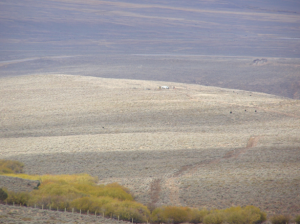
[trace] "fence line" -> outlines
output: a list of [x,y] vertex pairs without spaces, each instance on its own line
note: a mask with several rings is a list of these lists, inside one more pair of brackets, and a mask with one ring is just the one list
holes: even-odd
[[[22,205],[20,202],[20,205],[15,204],[15,202],[12,203],[14,204],[3,203],[5,202],[0,202],[0,204],[8,206],[17,207],[22,207],[38,209],[45,210],[60,212],[70,212],[65,208],[64,210],[60,210],[57,206],[56,210],[50,209],[53,207],[49,206],[48,209],[44,209],[44,205],[38,206],[35,204],[34,203],[33,207],[25,205]],[[99,214],[98,216],[97,211],[95,211],[95,215],[91,214],[89,214],[89,210],[85,213],[83,212],[82,214],[81,208],[79,213],[73,208],[72,207],[72,211],[69,211],[73,214],[88,215],[86,216],[90,215],[101,217],[107,219],[112,219],[120,221],[119,219],[119,215],[117,216],[113,214],[111,214],[111,218],[108,218],[104,216],[104,211],[102,216],[100,212],[98,212]],[[133,219],[132,217],[132,221],[127,221],[121,220],[121,221],[129,223],[133,223]]]

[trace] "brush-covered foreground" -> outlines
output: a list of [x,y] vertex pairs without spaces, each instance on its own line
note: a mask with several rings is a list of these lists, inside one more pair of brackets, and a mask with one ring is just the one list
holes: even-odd
[[[16,192],[4,190],[0,187],[0,201],[10,204],[14,204],[32,207],[38,207],[51,209],[59,211],[67,211],[89,213],[100,213],[104,217],[112,217],[127,221],[133,221],[139,223],[145,222],[160,223],[172,223],[176,224],[183,223],[189,223],[220,224],[224,223],[233,224],[258,224],[267,220],[266,213],[261,211],[258,207],[252,206],[248,206],[242,207],[238,206],[220,210],[216,209],[210,210],[204,209],[200,210],[195,208],[171,206],[164,206],[156,208],[152,208],[152,212],[145,206],[140,203],[135,202],[128,189],[116,183],[105,185],[96,185],[98,179],[87,174],[65,175],[30,175],[22,173],[24,165],[18,161],[2,160],[0,162],[1,167],[0,174],[11,177],[23,178],[31,180],[37,180],[41,183],[32,192]],[[291,221],[290,217],[286,215],[278,215],[271,217],[272,224],[285,224]],[[300,216],[297,216],[294,221],[299,224]],[[8,168],[12,169],[11,173],[7,173]],[[17,166],[17,170],[12,168]]]
[[17,174],[7,174],[8,176],[38,180],[41,182],[39,188],[30,192],[16,192],[8,191],[8,198],[4,201],[10,204],[19,204],[31,207],[40,207],[51,208],[55,210],[63,210],[72,211],[73,208],[76,212],[86,212],[102,214],[106,217],[117,216],[122,220],[131,221],[133,218],[135,222],[145,222],[149,220],[150,214],[148,208],[140,203],[134,201],[132,196],[127,189],[116,183],[105,185],[96,185],[97,178],[94,178],[87,174],[69,175],[45,175],[41,176],[37,175]]
[[32,180],[39,180],[41,184],[34,190],[30,192],[19,192],[7,191],[8,198],[4,198],[3,202],[31,207],[39,207],[59,210],[63,210],[88,213],[100,213],[105,217],[117,217],[122,220],[139,222],[138,223],[150,221],[154,223],[184,223],[182,222],[213,224],[218,224],[224,222],[231,224],[254,223],[262,222],[266,220],[266,213],[262,212],[259,208],[253,206],[239,207],[234,207],[223,210],[211,210],[211,211],[185,207],[165,206],[156,208],[150,213],[149,209],[140,203],[135,202],[133,197],[128,190],[116,183],[105,185],[96,185],[97,179],[87,174],[65,175],[30,175],[16,172],[22,172],[22,169],[16,169],[11,173],[6,173],[7,167],[12,167],[19,166],[23,168],[23,164],[17,161],[6,161],[2,160],[0,164],[5,172],[0,171],[0,174],[12,177],[24,178]]
[[63,211],[65,209],[68,211],[97,213],[103,214],[104,217],[117,217],[122,220],[129,221],[133,221],[139,223],[147,222],[158,223],[184,223],[182,222],[213,224],[218,224],[225,222],[232,224],[241,224],[245,223],[249,224],[262,222],[266,220],[266,214],[258,208],[254,206],[238,207],[234,207],[223,210],[211,210],[211,211],[185,207],[165,206],[154,209],[151,214],[147,207],[133,200],[133,196],[129,193],[127,189],[116,183],[97,186],[94,178],[86,174],[72,175],[51,175],[35,176],[24,174],[5,174],[8,176],[23,178],[33,179],[41,181],[41,185],[36,189],[31,192],[16,192],[8,191],[8,198],[3,201],[7,203],[32,207],[37,207]]

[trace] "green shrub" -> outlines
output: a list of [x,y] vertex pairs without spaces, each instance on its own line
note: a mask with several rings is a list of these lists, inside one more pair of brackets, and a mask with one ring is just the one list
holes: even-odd
[[300,224],[300,215],[298,215],[297,217],[296,215],[295,222],[296,224]]
[[0,174],[17,173],[22,173],[23,171],[24,164],[20,162],[16,161],[8,160],[0,160]]
[[28,205],[28,202],[30,198],[30,196],[28,192],[17,192],[9,191],[8,194],[8,198],[6,200],[8,204],[13,204],[13,203],[17,204]]
[[271,216],[271,220],[272,224],[285,224],[290,222],[290,217],[286,215],[276,215],[272,217]]
[[7,199],[8,195],[6,191],[4,191],[1,187],[0,190],[0,201],[5,201],[3,200]]

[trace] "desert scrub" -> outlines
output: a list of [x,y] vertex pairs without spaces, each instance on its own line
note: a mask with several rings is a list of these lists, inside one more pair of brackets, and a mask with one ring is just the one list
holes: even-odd
[[18,161],[6,160],[0,160],[0,174],[17,173],[22,173],[23,171],[24,164]]
[[276,215],[274,216],[270,218],[272,219],[270,219],[272,223],[273,224],[286,224],[290,222],[290,217],[286,215]]

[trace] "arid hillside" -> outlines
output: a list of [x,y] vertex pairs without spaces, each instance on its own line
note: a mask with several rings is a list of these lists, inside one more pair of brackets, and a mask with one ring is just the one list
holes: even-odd
[[[154,206],[161,205],[179,205],[195,207],[224,208],[236,205],[255,205],[266,211],[269,215],[276,213],[300,214],[299,200],[300,178],[300,101],[254,92],[197,85],[166,82],[112,79],[83,76],[41,74],[15,77],[0,78],[0,108],[1,112],[0,129],[0,158],[22,161],[25,165],[25,172],[31,174],[59,174],[88,173],[99,178],[99,183],[117,182],[128,187],[135,196],[137,201]],[[158,89],[166,84],[171,89]]]

